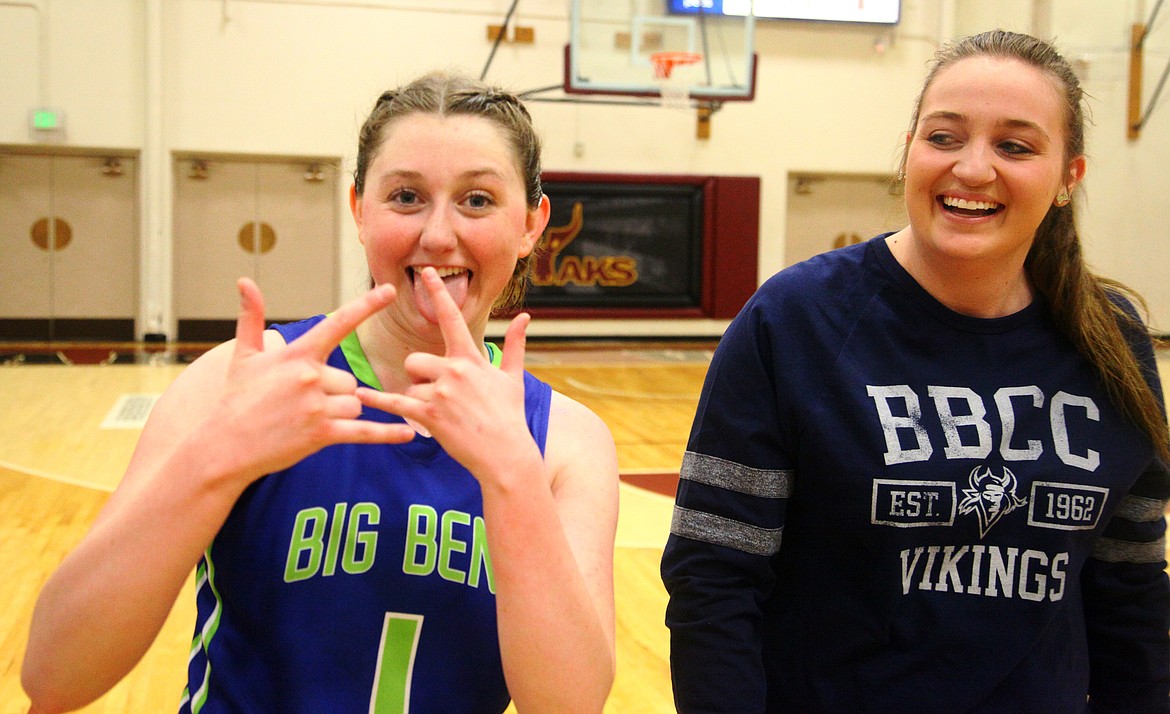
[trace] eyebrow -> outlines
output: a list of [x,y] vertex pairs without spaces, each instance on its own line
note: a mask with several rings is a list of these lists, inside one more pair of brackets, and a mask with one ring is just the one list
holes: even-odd
[[[383,181],[390,179],[404,179],[410,181],[415,181],[423,179],[423,174],[418,171],[407,169],[394,169],[385,172],[378,176],[376,180]],[[484,177],[490,177],[505,181],[504,175],[500,171],[491,168],[480,168],[466,171],[458,175],[460,179],[478,179]]]
[[[1047,137],[1048,133],[1038,124],[1029,120],[1012,118],[999,121],[998,125],[1008,128],[1021,129],[1025,129],[1035,131]],[[956,112],[941,110],[926,115],[921,118],[920,122],[932,119],[936,119],[956,121],[966,121],[966,115]]]

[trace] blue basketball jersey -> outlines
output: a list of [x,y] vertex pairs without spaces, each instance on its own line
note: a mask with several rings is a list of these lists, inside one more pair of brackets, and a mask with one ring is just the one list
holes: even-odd
[[[432,438],[418,437],[402,445],[339,444],[322,449],[287,470],[261,478],[244,492],[197,568],[197,620],[180,714],[239,712],[501,713],[509,703],[498,644],[493,578],[478,481]],[[552,388],[525,372],[525,402],[530,432],[543,453]],[[354,372],[365,385],[379,386],[353,334],[329,356],[329,365]],[[322,316],[276,328],[290,343],[321,320]],[[397,416],[366,408],[360,418],[382,422],[402,422]]]

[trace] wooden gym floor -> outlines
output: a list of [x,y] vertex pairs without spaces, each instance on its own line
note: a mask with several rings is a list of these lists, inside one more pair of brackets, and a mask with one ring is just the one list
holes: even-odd
[[[0,589],[0,714],[25,714],[29,704],[18,682],[32,606],[44,581],[82,536],[121,476],[136,441],[142,417],[152,401],[184,367],[189,355],[175,350],[131,353],[75,348],[35,351],[21,358],[0,347]],[[543,345],[530,343],[528,368],[555,388],[593,408],[609,425],[616,441],[623,481],[615,563],[619,673],[606,711],[615,714],[672,713],[668,659],[668,633],[662,622],[666,598],[657,570],[669,524],[674,483],[713,343]],[[154,645],[132,673],[103,698],[81,711],[91,714],[174,711],[181,693],[194,613],[193,581],[189,582]],[[1170,381],[1170,351],[1162,350],[1158,357],[1164,385]]]

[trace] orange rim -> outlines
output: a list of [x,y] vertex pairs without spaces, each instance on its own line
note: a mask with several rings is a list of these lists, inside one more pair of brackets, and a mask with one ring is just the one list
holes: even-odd
[[650,55],[650,59],[654,67],[656,77],[663,79],[669,78],[674,67],[680,65],[692,64],[698,62],[701,58],[701,54],[692,52],[669,51],[667,52],[658,52]]

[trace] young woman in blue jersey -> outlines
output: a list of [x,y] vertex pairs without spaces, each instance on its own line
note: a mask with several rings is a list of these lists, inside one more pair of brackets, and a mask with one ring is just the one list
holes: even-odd
[[526,314],[512,319],[501,350],[483,342],[489,315],[519,298],[531,255],[549,219],[549,200],[541,193],[539,145],[528,113],[514,95],[456,76],[434,73],[381,97],[361,131],[351,206],[375,288],[331,314],[265,332],[263,300],[255,284],[241,279],[237,337],[200,358],[181,374],[155,407],[127,473],[85,539],[47,583],[35,611],[22,679],[38,713],[74,709],[98,697],[128,672],[150,645],[196,563],[199,613],[181,712],[502,712],[513,699],[519,711],[601,711],[615,670],[612,557],[617,505],[616,455],[611,435],[596,415],[524,372]]
[[902,163],[908,227],[785,269],[765,283],[729,327],[712,361],[689,439],[662,569],[667,588],[673,684],[679,711],[839,713],[1167,712],[1170,707],[1170,591],[1164,571],[1167,429],[1151,341],[1120,284],[1093,275],[1085,264],[1074,222],[1077,187],[1086,171],[1081,89],[1068,63],[1048,44],[1028,36],[996,31],[967,38],[940,50],[917,101]]

